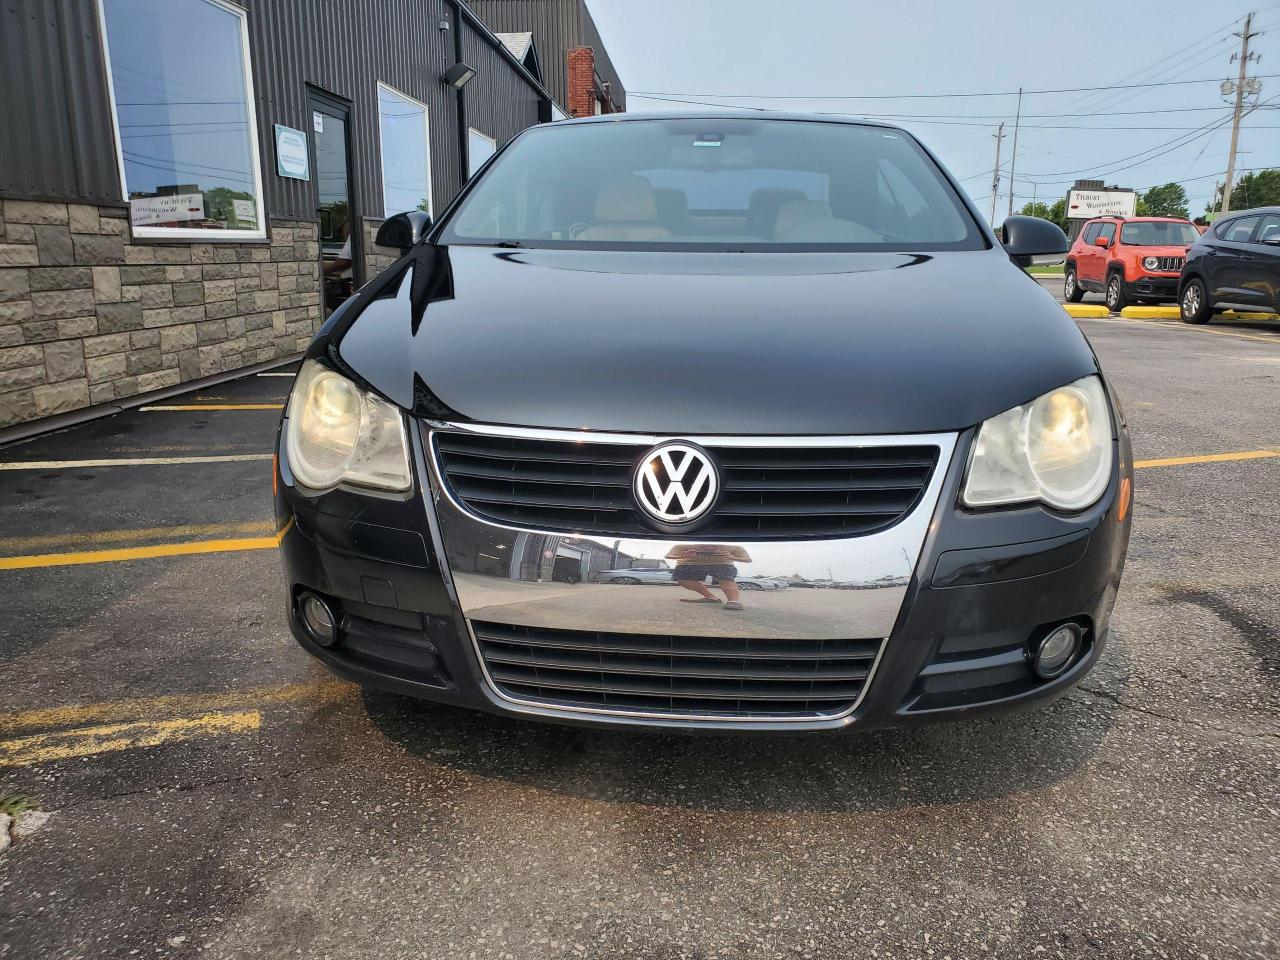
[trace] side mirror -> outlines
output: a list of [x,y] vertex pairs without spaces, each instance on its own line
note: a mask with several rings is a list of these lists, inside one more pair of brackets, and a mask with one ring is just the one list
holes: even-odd
[[432,222],[429,214],[421,211],[410,211],[394,215],[383,221],[379,228],[375,241],[377,245],[399,249],[403,254],[421,242],[429,230]]
[[1001,229],[1000,239],[1009,256],[1016,259],[1040,257],[1059,257],[1069,251],[1070,244],[1064,232],[1056,224],[1041,218],[1017,215],[1006,218]]
[[1094,245],[1104,249],[1109,247],[1111,242],[1110,239],[1104,236],[1097,236],[1094,241]]

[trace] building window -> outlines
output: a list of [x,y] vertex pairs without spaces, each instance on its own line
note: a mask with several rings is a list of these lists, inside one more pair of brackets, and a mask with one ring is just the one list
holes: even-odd
[[468,170],[469,176],[474,176],[476,172],[496,151],[496,140],[482,133],[474,128],[469,128],[468,135]]
[[425,105],[379,82],[378,91],[380,143],[384,206],[384,216],[415,210],[432,213],[428,111]]
[[221,0],[98,0],[124,196],[128,200],[134,236],[173,239],[264,239],[265,220],[245,12]]

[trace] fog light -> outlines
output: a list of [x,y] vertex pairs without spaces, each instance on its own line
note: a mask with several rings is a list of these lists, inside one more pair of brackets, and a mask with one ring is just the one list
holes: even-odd
[[337,641],[337,618],[333,610],[326,601],[314,593],[306,592],[299,596],[299,616],[307,632],[313,641],[324,647],[330,647]]
[[1081,645],[1082,631],[1077,624],[1066,624],[1053,630],[1035,646],[1031,662],[1033,671],[1042,679],[1052,679],[1062,674],[1075,659]]

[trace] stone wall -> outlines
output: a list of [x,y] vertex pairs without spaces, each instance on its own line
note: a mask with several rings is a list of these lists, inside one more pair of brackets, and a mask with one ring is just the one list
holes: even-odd
[[[322,320],[316,222],[272,220],[267,243],[133,243],[123,207],[8,200],[0,201],[0,426],[117,400],[295,353],[304,349]],[[369,266],[375,262],[371,238]]]
[[382,220],[364,219],[364,251],[365,277],[366,281],[372,280],[382,271],[391,265],[401,256],[400,251],[393,248],[379,246],[374,242]]

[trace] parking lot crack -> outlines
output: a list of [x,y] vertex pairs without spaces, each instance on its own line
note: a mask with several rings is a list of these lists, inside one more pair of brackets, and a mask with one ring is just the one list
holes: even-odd
[[1135,712],[1157,719],[1222,735],[1265,741],[1280,740],[1280,732],[1244,732],[1201,722],[1189,717],[1171,715],[1140,706],[1124,700],[1117,694],[1080,684],[1076,690],[1110,701],[1123,710]]
[[268,775],[254,775],[250,774],[181,783],[163,787],[134,789],[88,797],[59,807],[61,812],[97,803],[121,800],[143,795],[163,796],[172,794],[197,791],[231,785],[281,782],[316,772],[335,765],[336,761],[301,766]]

